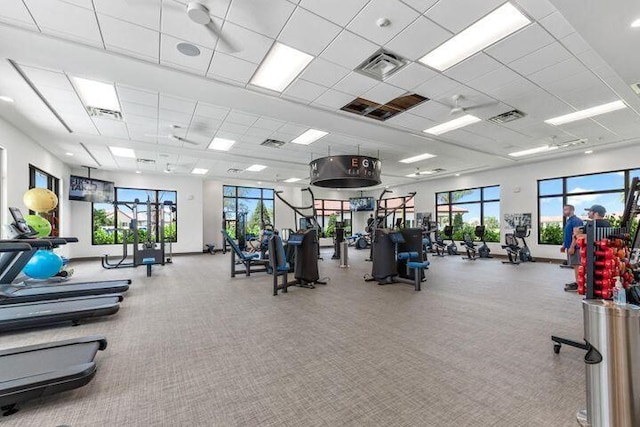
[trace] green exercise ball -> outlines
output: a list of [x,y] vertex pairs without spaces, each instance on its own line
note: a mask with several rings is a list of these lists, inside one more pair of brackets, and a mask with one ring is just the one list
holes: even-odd
[[45,213],[54,209],[58,204],[58,198],[52,191],[44,188],[33,188],[26,192],[23,197],[23,201],[26,207],[33,211],[40,213]]
[[26,223],[34,229],[38,233],[36,237],[46,237],[50,235],[52,228],[50,222],[46,219],[38,215],[26,215],[25,218]]

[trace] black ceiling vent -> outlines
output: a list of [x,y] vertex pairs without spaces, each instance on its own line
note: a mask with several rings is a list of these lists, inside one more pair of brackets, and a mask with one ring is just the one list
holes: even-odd
[[136,159],[137,163],[146,164],[155,164],[156,162],[155,160],[151,159],[138,158]]
[[233,168],[229,168],[227,171],[227,173],[238,174],[244,171],[241,169]]
[[432,172],[437,173],[441,173],[446,171],[446,169],[440,168],[436,168],[432,170]]
[[286,142],[282,141],[273,139],[267,139],[260,144],[262,146],[274,148],[279,148],[286,144],[284,143]]
[[525,116],[526,114],[516,109],[497,115],[488,119],[490,121],[497,124],[502,124],[510,122],[521,118]]
[[106,118],[118,120],[122,120],[122,115],[120,111],[111,110],[102,108],[87,106],[86,108],[90,116],[95,117],[102,118]]

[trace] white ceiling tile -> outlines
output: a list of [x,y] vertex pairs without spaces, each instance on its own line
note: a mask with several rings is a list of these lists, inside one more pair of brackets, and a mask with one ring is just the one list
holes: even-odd
[[248,126],[242,125],[241,124],[231,123],[226,121],[219,127],[219,131],[224,132],[228,132],[240,135],[244,134],[249,128]]
[[578,55],[591,49],[587,42],[576,32],[575,32],[559,40],[569,51],[575,55]]
[[521,76],[508,68],[503,66],[502,66],[496,70],[486,74],[468,83],[469,86],[481,92],[488,93],[506,85],[513,81],[521,78]]
[[[417,19],[419,15],[416,11],[397,0],[371,0],[349,24],[346,28],[353,32],[362,36],[380,45],[384,45],[408,26],[412,22]],[[375,22],[382,17],[389,19],[390,24],[384,27],[379,27]]]
[[5,21],[36,29],[35,23],[32,18],[23,2],[20,0],[4,0],[0,9],[0,21]]
[[386,83],[381,83],[366,92],[362,96],[362,98],[381,104],[385,104],[390,101],[406,93],[404,89],[399,88]]
[[[136,115],[130,114],[123,114],[124,119],[127,124],[130,125],[142,127],[155,127],[157,130],[157,117],[154,118]],[[156,133],[155,129],[153,133]]]
[[163,94],[160,94],[159,101],[159,105],[160,109],[162,109],[179,112],[187,114],[193,114],[196,105],[196,101],[191,100]]
[[341,0],[302,0],[299,5],[341,26],[346,26],[370,0],[351,0],[347,1]]
[[250,128],[250,129],[246,131],[245,136],[246,136],[263,139],[267,138],[272,134],[274,130],[267,129],[257,128],[255,126]]
[[328,87],[331,87],[348,74],[349,74],[350,70],[320,58],[315,58],[306,68],[300,76],[302,78],[308,81]]
[[83,43],[102,46],[102,40],[94,12],[78,6],[55,0],[44,1],[38,0],[25,0],[25,3],[42,32],[62,36],[83,42]]
[[272,38],[276,38],[293,12],[295,6],[287,1],[283,0],[234,0],[231,5],[226,18],[229,21]]
[[484,53],[479,53],[448,69],[445,73],[445,75],[458,81],[458,82],[465,83],[480,77],[501,67],[501,64]]
[[222,33],[225,40],[229,40],[237,51],[233,52],[223,43],[219,43],[216,50],[256,64],[260,63],[273,44],[273,39],[241,27],[229,22],[225,22]]
[[77,6],[82,7],[86,9],[92,10],[93,9],[92,0],[61,0],[61,1]]
[[516,3],[523,8],[525,12],[533,18],[539,20],[547,16],[556,11],[555,7],[547,0],[515,0]]
[[320,106],[327,107],[334,109],[339,109],[353,100],[353,96],[333,89],[329,89],[314,101],[312,104]]
[[459,83],[445,76],[440,74],[433,78],[418,86],[414,90],[414,92],[427,97],[431,99],[437,98],[441,95],[460,86]]
[[539,85],[543,86],[549,83],[554,82],[588,70],[574,57],[571,57],[566,60],[529,75],[527,78]]
[[484,91],[495,98],[496,98],[508,103],[512,99],[534,92],[539,89],[536,85],[523,77],[518,76],[513,79],[508,81],[503,85],[495,87],[485,87]]
[[230,110],[229,108],[212,105],[204,102],[198,101],[195,112],[195,115],[205,117],[210,119],[214,119],[223,120],[228,114]]
[[588,67],[593,69],[597,69],[602,67],[606,67],[608,65],[595,51],[590,49],[590,50],[585,51],[578,55],[578,58]]
[[308,102],[312,101],[322,94],[322,93],[328,89],[324,87],[311,82],[306,81],[302,79],[296,79],[283,93],[283,97],[289,97]]
[[469,109],[469,113],[474,114],[475,108],[497,104],[496,100],[486,95],[464,86],[461,86],[444,93],[435,99],[434,100],[451,108],[455,106],[454,96],[459,96],[458,105]]
[[71,90],[73,89],[69,80],[65,74],[61,72],[57,72],[34,67],[24,66],[21,65],[20,67],[34,85],[39,88],[40,87],[47,86],[65,90]]
[[[590,90],[595,90],[601,87],[606,87],[594,73],[586,69],[579,73],[542,85],[547,90],[557,95],[576,90],[584,90],[587,92]],[[614,96],[612,91],[610,95]]]
[[155,107],[157,108],[158,104],[158,93],[128,86],[117,83],[116,87],[119,99],[122,101]]
[[124,0],[94,0],[95,8],[97,12],[104,14],[141,26],[157,31],[159,31],[160,25],[160,20],[161,0],[147,0],[143,2]]
[[158,115],[160,121],[165,121],[171,124],[175,124],[183,126],[188,126],[192,116],[191,114],[181,113],[176,111],[166,110],[160,109]]
[[558,43],[555,42],[510,63],[509,67],[523,75],[529,75],[548,67],[568,59],[571,55],[568,50]]
[[297,136],[305,132],[310,127],[289,123],[287,123],[278,129],[278,132],[281,133],[289,135],[293,135]]
[[[191,21],[185,11],[182,7],[163,7],[161,21],[161,30],[163,34],[170,35],[182,41],[186,41],[211,49],[215,48],[218,37],[213,34],[204,26]],[[222,24],[222,20],[218,18],[212,18],[212,24],[219,30]]]
[[340,27],[302,8],[297,8],[287,23],[278,39],[284,44],[315,56],[325,49],[338,34],[342,30]]
[[411,109],[411,114],[430,119],[437,122],[442,122],[451,119],[450,114],[450,107],[446,106],[434,101],[429,100]]
[[564,91],[559,94],[560,98],[577,109],[584,109],[614,101],[618,97],[609,88],[604,85],[599,85],[594,87],[590,87],[588,91],[583,88],[576,89],[572,91]]
[[224,121],[227,122],[248,126],[252,126],[259,118],[259,116],[254,115],[241,112],[240,111],[232,110],[228,115]]
[[377,85],[379,81],[359,73],[355,72],[351,72],[351,73],[335,85],[334,85],[333,89],[356,96],[356,97],[361,95],[365,92]]
[[344,30],[334,40],[322,53],[321,57],[342,66],[352,69],[360,64],[377,50],[378,46],[363,38],[348,31]]
[[188,130],[188,134],[193,135],[199,135],[206,136],[210,138],[214,135],[216,131],[222,124],[221,120],[212,119],[208,119],[204,117],[200,116],[194,116],[191,121],[190,126]]
[[554,38],[548,34],[548,32],[539,25],[535,23],[524,28],[486,49],[485,52],[503,63],[507,64],[554,42]]
[[576,31],[563,16],[559,12],[555,12],[542,19],[538,22],[551,33],[555,38],[560,39],[565,37]]
[[228,131],[225,131],[220,129],[216,132],[215,137],[217,137],[226,139],[230,139],[236,141],[237,141],[241,139],[243,135],[241,134]]
[[625,129],[630,126],[637,127],[640,123],[640,118],[632,109],[623,109],[610,114],[606,114],[592,118],[594,121],[614,131],[618,129]]
[[440,0],[402,0],[404,3],[412,7],[418,11],[418,12],[423,13],[439,1]]
[[105,15],[99,14],[98,17],[102,35],[106,48],[113,51],[120,51],[157,62],[159,53],[159,35],[156,31],[143,27],[131,24],[121,20]]
[[283,121],[277,120],[262,116],[256,122],[252,127],[255,128],[264,129],[268,130],[275,131],[285,124]]
[[110,119],[102,118],[93,118],[93,121],[98,129],[98,130],[102,136],[117,138],[121,138],[128,139],[129,137],[128,133],[127,128],[124,122],[119,121]]
[[152,107],[139,104],[131,103],[126,102],[122,101],[121,104],[124,116],[127,121],[130,114],[131,115],[145,117],[151,119],[157,119],[158,115],[157,107]]
[[478,1],[458,0],[441,0],[428,11],[425,16],[431,19],[454,33],[458,33],[504,3],[504,0],[492,0]]
[[418,63],[412,62],[385,80],[388,83],[406,90],[411,90],[430,79],[437,77],[438,73]]
[[543,90],[539,89],[535,91],[531,92],[509,99],[509,104],[530,116],[539,118],[545,120],[555,116],[567,113],[569,108],[566,104]]
[[404,112],[386,120],[385,123],[391,124],[393,125],[402,127],[416,131],[421,131],[435,125],[435,122],[425,118],[412,114],[408,112]]
[[394,52],[411,60],[417,60],[442,43],[450,38],[453,35],[448,31],[437,25],[430,20],[421,16],[402,31],[389,42],[385,47]]
[[257,64],[239,59],[229,55],[224,54],[220,52],[216,52],[212,61],[207,76],[214,78],[218,76],[240,82],[244,84],[248,83],[258,66]]
[[211,61],[213,51],[203,46],[198,46],[201,52],[200,56],[192,57],[185,56],[177,51],[176,45],[183,41],[162,33],[161,38],[160,63],[174,67],[184,69],[194,72],[194,71],[204,75]]

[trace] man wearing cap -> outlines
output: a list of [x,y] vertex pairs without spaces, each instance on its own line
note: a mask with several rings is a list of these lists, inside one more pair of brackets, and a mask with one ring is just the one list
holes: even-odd
[[602,205],[594,204],[590,208],[586,208],[587,213],[589,220],[595,221],[595,226],[598,227],[611,227],[611,226],[608,220],[603,218],[606,214],[606,209]]
[[560,251],[567,254],[567,265],[571,266],[574,270],[574,275],[575,281],[565,285],[565,291],[577,291],[578,287],[577,283],[578,275],[578,268],[581,262],[579,249],[577,251],[573,242],[574,228],[583,226],[583,221],[575,215],[575,206],[568,204],[563,207],[563,214],[567,220],[564,229],[564,240]]

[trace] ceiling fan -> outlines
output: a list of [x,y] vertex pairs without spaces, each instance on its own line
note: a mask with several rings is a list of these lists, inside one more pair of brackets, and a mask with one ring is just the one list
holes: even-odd
[[174,141],[176,141],[186,143],[193,145],[199,145],[199,143],[173,134],[166,134],[162,135],[158,134],[145,134],[145,136],[150,137],[154,137],[168,139]]
[[467,107],[461,105],[461,101],[465,99],[463,95],[457,94],[452,96],[453,105],[450,111],[450,115],[455,115],[461,113],[467,113],[472,110],[480,109],[485,107],[495,105],[499,102],[498,101],[480,104],[473,106],[465,106]]

